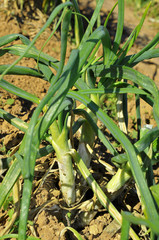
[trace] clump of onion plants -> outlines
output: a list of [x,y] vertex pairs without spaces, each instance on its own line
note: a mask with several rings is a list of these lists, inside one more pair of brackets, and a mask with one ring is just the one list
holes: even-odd
[[[10,192],[15,189],[19,176],[24,179],[21,201],[18,234],[13,236],[21,240],[26,239],[26,231],[36,159],[55,150],[59,169],[59,178],[62,195],[68,208],[76,205],[79,200],[79,193],[86,183],[91,187],[98,201],[88,203],[88,213],[95,206],[97,210],[99,205],[105,207],[122,228],[121,237],[123,239],[130,234],[132,239],[140,239],[129,224],[144,225],[150,235],[151,239],[155,239],[159,234],[158,195],[153,174],[153,164],[158,160],[155,154],[159,133],[158,127],[159,121],[159,94],[156,86],[152,79],[133,69],[133,67],[143,60],[158,57],[159,53],[157,46],[159,39],[159,34],[136,54],[127,55],[135,41],[143,24],[149,5],[139,23],[124,44],[120,47],[124,24],[124,0],[118,0],[118,20],[116,34],[112,43],[107,27],[107,22],[117,3],[108,16],[103,26],[99,25],[100,11],[104,0],[98,0],[97,5],[85,31],[83,27],[83,18],[79,10],[77,2],[73,0],[72,2],[66,2],[59,5],[55,8],[44,26],[32,41],[20,34],[12,34],[0,38],[0,57],[7,53],[20,56],[12,65],[0,65],[0,86],[11,93],[37,104],[36,108],[28,124],[0,108],[0,117],[25,133],[19,148],[12,154],[10,166],[0,187],[0,206],[2,207]],[[132,144],[127,135],[128,114],[127,109],[127,93],[132,93],[136,95],[137,115],[140,119],[139,102],[141,98],[153,107],[154,118],[156,121],[157,127],[150,129],[140,136],[136,143]],[[94,144],[96,138],[100,139],[112,155],[112,161],[116,167],[116,171],[108,183],[101,188],[90,173],[89,169],[91,162]],[[126,211],[121,215],[111,202],[117,192],[121,194],[122,189],[130,178],[134,180],[142,208],[142,214],[137,217]],[[35,47],[35,42],[42,33],[52,23],[59,13],[61,14],[53,32],[61,25],[61,56],[60,61],[42,52]],[[33,76],[39,78],[43,81],[48,81],[50,85],[47,93],[41,100],[36,96],[25,91],[15,86],[4,79],[6,74],[12,74]],[[118,123],[114,122],[102,109],[105,94],[116,94],[117,100],[117,111]],[[73,16],[75,17],[75,32],[77,47],[71,51],[69,59],[65,65],[69,25]],[[120,144],[124,153],[120,154],[110,141],[97,126],[99,120]],[[37,69],[17,65],[23,57],[33,58],[37,63]],[[74,148],[74,135],[80,128],[80,135],[78,147]],[[101,57],[96,54],[101,44],[103,48],[103,53]],[[45,139],[49,144],[45,147],[40,149],[40,144]],[[12,42],[21,39],[22,44],[12,44]],[[71,227],[67,227],[79,238],[78,234]],[[98,27],[94,30],[96,20]],[[140,134],[141,125],[137,127]],[[76,107],[76,101],[81,103]],[[76,183],[78,175],[78,188]],[[90,216],[86,213],[85,218]]]

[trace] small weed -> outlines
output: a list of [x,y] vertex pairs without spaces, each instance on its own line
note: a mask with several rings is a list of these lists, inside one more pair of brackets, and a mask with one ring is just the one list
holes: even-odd
[[131,101],[133,99],[134,95],[135,94],[127,94],[128,101],[129,99]]
[[4,154],[6,154],[6,150],[7,151],[5,146],[2,142],[2,144],[0,148],[0,152]]
[[10,98],[8,100],[7,98],[6,104],[11,105],[13,105],[15,101],[14,99]]
[[9,218],[9,222],[12,218],[14,213],[14,209],[12,208],[7,211]]
[[106,94],[105,101],[104,100],[103,110],[112,118],[116,121],[117,121],[117,108],[116,110],[117,99],[115,94]]
[[138,133],[134,128],[129,134],[130,138],[134,140],[135,139],[137,139]]
[[0,99],[0,104],[3,108],[5,105],[10,105],[10,106],[14,104],[15,100],[13,98],[9,98],[6,100],[5,100],[1,98]]
[[134,116],[130,116],[132,123],[132,128],[135,129],[136,129],[136,123],[137,125],[136,117]]
[[9,196],[6,200],[4,204],[3,203],[3,208],[5,211],[9,209],[11,207],[9,206],[13,204],[13,196]]

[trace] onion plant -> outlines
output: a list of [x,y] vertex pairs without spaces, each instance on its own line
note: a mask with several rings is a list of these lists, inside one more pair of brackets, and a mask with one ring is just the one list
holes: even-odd
[[[158,127],[159,123],[159,95],[157,87],[152,79],[133,69],[135,65],[146,59],[159,57],[159,49],[157,45],[159,41],[159,33],[142,49],[137,54],[127,55],[138,35],[145,19],[149,6],[145,11],[139,23],[124,44],[121,45],[121,41],[124,24],[124,0],[118,0],[118,20],[116,34],[112,43],[107,27],[108,20],[117,3],[108,16],[103,26],[99,26],[100,10],[104,0],[98,0],[96,7],[85,31],[83,27],[83,18],[79,10],[76,0],[64,2],[55,8],[44,26],[32,41],[20,34],[11,34],[0,38],[0,57],[7,53],[20,56],[12,65],[0,65],[0,87],[17,96],[37,104],[29,123],[24,122],[0,108],[0,117],[25,133],[19,148],[6,160],[9,166],[8,170],[0,186],[0,206],[2,207],[8,196],[17,183],[20,174],[24,181],[21,201],[19,226],[17,238],[21,240],[26,239],[26,231],[36,159],[55,151],[59,169],[59,178],[62,195],[68,207],[74,206],[79,198],[77,194],[78,189],[76,184],[77,176],[81,179],[80,191],[86,183],[91,187],[99,202],[93,203],[97,206],[103,205],[122,227],[122,239],[130,234],[133,239],[140,239],[130,226],[131,223],[145,225],[150,233],[151,239],[155,239],[159,234],[158,226],[159,222],[158,203],[159,196],[157,192],[152,169],[154,164],[158,160],[155,154],[159,133]],[[142,134],[136,143],[132,144],[127,135],[127,128],[128,116],[126,102],[127,93],[134,93],[137,97],[137,105],[141,98],[153,107],[153,113],[157,126]],[[112,155],[112,161],[116,168],[116,172],[110,181],[101,188],[91,174],[89,170],[96,137],[100,139]],[[112,195],[123,188],[130,178],[134,180],[143,211],[141,216],[137,217],[125,212],[121,215],[112,203],[108,196]],[[60,61],[35,48],[35,42],[43,32],[54,20],[59,13],[61,14],[54,31],[61,24],[61,56]],[[15,86],[4,79],[7,74],[35,76],[43,81],[48,81],[50,85],[47,94],[41,99]],[[114,122],[102,108],[105,94],[116,94],[121,106],[117,108],[119,124]],[[69,25],[73,14],[75,14],[76,30],[78,36],[77,47],[71,51],[69,59],[65,65]],[[121,145],[123,150],[121,155],[97,125],[100,120],[104,126]],[[37,68],[18,66],[18,62],[24,57],[33,58],[37,63]],[[80,137],[78,147],[74,148],[74,134],[80,130]],[[96,54],[101,44],[103,48],[103,53],[101,57]],[[40,149],[40,144],[45,139],[49,145]],[[20,39],[22,44],[12,44],[12,42]],[[98,20],[97,28],[93,27]],[[76,106],[77,101],[82,104]],[[123,114],[122,120],[119,111]]]
[[[24,5],[28,4],[29,3],[23,0],[17,0],[16,2],[12,0],[4,0],[3,3],[5,8],[12,8],[13,5],[16,4],[16,6],[22,10],[24,9]],[[42,6],[41,6],[44,13],[47,13],[49,9],[49,13],[52,9],[54,9],[56,5],[60,3],[62,1],[56,1],[50,0],[52,1],[48,0],[43,0],[41,3]],[[36,2],[34,1],[33,1],[34,3]]]

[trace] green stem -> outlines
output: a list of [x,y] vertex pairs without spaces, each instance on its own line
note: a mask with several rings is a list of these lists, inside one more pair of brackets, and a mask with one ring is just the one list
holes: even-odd
[[[91,160],[91,154],[95,138],[95,133],[93,128],[88,120],[85,120],[85,121],[82,126],[81,137],[78,149],[78,151],[81,157],[88,168],[89,168]],[[95,83],[96,79],[93,74],[92,76],[92,71],[87,70],[85,80],[86,82],[88,87],[91,88],[95,88]],[[90,99],[99,106],[100,106],[99,94],[90,94]],[[87,111],[90,116],[94,121],[96,124],[97,122],[97,118],[92,111],[88,108]]]
[[55,120],[52,125],[51,124],[50,129],[52,137],[52,145],[56,153],[57,159],[58,160],[60,183],[61,191],[65,200],[68,205],[70,205],[75,202],[75,181],[73,172],[72,159],[70,155],[66,155],[66,154],[69,150],[68,139],[68,132],[65,126],[63,128],[61,133],[60,133],[57,122]]
[[121,130],[122,131],[126,134],[127,134],[127,130],[124,116],[123,103],[123,94],[117,94],[117,111],[118,121],[119,127]]

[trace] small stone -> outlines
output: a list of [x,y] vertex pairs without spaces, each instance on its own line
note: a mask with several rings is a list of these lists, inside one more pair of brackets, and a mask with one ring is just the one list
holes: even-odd
[[52,191],[52,194],[56,197],[58,197],[60,195],[60,191],[55,189]]
[[90,234],[97,235],[99,232],[97,225],[91,225],[89,229]]

